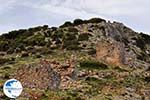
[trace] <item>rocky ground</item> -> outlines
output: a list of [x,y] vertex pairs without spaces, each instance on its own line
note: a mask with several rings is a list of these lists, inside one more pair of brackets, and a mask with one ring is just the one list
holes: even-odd
[[52,27],[50,28],[46,25],[28,29],[23,29],[16,31],[9,32],[0,36],[0,99],[5,100],[9,100],[3,93],[2,89],[5,81],[11,78],[15,78],[19,80],[23,85],[24,89],[21,95],[17,100],[149,100],[150,98],[150,36],[142,33],[138,33],[120,23],[116,22],[112,23],[103,19],[97,18],[93,18],[89,20],[76,19],[73,23],[69,22],[65,23],[59,27]]

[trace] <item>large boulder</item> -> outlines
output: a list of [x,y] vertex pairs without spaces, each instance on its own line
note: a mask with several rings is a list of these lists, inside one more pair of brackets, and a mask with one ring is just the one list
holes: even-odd
[[104,41],[99,41],[96,48],[96,55],[97,59],[105,62],[109,64],[120,66],[120,65],[124,65],[125,63],[125,56],[124,45],[122,43],[116,42],[112,40],[102,40]]

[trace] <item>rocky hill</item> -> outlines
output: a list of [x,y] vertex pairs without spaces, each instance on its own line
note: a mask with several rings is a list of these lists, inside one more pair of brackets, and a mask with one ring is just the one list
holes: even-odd
[[2,86],[5,81],[11,78],[15,78],[19,80],[23,84],[24,90],[22,94],[18,99],[20,100],[24,99],[39,100],[149,100],[150,98],[150,36],[143,33],[138,33],[129,28],[121,23],[117,22],[112,22],[99,18],[93,18],[88,20],[76,19],[72,22],[66,22],[62,25],[58,27],[52,27],[50,28],[46,25],[28,29],[23,29],[0,35],[0,99],[8,99],[4,95],[2,91]]

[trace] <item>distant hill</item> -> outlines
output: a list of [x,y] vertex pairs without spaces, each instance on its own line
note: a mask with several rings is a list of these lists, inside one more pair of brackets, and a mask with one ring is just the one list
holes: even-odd
[[[88,99],[97,100],[101,100],[105,99],[112,100],[146,100],[150,99],[148,94],[150,93],[149,89],[150,75],[149,73],[150,69],[150,36],[146,34],[142,33],[138,33],[121,23],[117,22],[112,22],[99,18],[93,18],[88,20],[76,19],[72,22],[66,22],[62,25],[58,27],[53,27],[49,28],[48,25],[40,26],[32,28],[16,30],[0,36],[0,73],[0,79],[4,81],[5,80],[11,78],[15,78],[21,81],[23,85],[26,89],[20,98],[24,98],[26,97],[35,100],[36,97],[41,99],[48,100],[90,100]],[[0,98],[6,98],[3,94]],[[37,91],[31,90],[33,89]]]

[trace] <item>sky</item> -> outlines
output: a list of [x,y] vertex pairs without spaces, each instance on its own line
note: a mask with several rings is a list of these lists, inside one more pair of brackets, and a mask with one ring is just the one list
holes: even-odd
[[15,30],[27,28],[44,25],[54,26],[58,26],[62,24],[66,21],[72,21],[77,18],[85,19],[89,19],[94,17],[98,17],[103,18],[107,20],[120,22],[125,24],[127,26],[138,32],[143,32],[149,34],[150,34],[150,20],[149,22],[150,16],[150,0],[0,0],[0,34],[13,30]]

